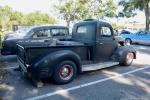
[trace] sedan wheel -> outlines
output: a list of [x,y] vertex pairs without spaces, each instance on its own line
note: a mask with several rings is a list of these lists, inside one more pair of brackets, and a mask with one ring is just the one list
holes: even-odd
[[131,39],[125,39],[125,45],[131,45]]

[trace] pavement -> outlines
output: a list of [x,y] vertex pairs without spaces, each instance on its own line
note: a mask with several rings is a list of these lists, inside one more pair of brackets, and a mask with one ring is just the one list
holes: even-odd
[[137,55],[137,59],[133,62],[132,66],[125,67],[123,66],[116,66],[105,69],[94,71],[89,72],[85,72],[77,77],[74,81],[68,84],[64,85],[56,85],[50,80],[52,79],[43,79],[44,85],[42,88],[35,88],[32,84],[30,80],[24,78],[20,72],[17,72],[12,69],[17,66],[19,65],[16,61],[16,56],[2,57],[0,59],[4,64],[7,72],[5,78],[0,82],[4,84],[0,86],[0,97],[1,97],[5,100],[59,100],[150,100],[150,60],[149,62],[150,56],[150,47],[146,46],[134,45],[138,52]]

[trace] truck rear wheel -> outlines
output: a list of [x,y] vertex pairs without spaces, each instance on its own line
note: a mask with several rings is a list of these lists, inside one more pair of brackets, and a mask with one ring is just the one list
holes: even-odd
[[132,63],[134,58],[134,54],[131,52],[127,52],[126,54],[125,52],[123,59],[120,63],[122,65],[126,66],[130,66]]
[[65,84],[70,82],[74,79],[77,74],[77,67],[75,63],[71,61],[64,61],[59,64],[58,65],[55,70],[54,75],[53,73],[53,78],[55,82],[55,83],[60,84]]

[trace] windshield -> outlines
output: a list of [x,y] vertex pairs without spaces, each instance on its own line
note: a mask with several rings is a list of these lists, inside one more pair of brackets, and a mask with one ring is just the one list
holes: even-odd
[[7,32],[4,37],[5,40],[11,39],[15,39],[24,38],[31,29],[32,28],[27,28],[25,29],[23,31],[23,29],[15,31],[16,32]]
[[17,32],[23,36],[27,35],[28,33],[33,27],[29,27],[31,28],[21,29],[23,30],[18,30]]

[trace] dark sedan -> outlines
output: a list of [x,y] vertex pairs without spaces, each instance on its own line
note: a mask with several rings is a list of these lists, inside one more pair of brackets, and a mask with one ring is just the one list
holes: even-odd
[[43,44],[46,43],[48,44],[49,43],[53,40],[52,39],[56,38],[57,39],[62,39],[66,37],[67,35],[68,37],[69,32],[68,28],[64,26],[35,26],[37,27],[33,27],[23,32],[14,34],[10,37],[3,41],[2,46],[1,54],[4,55],[16,55],[17,53],[17,48],[16,44],[22,42],[26,43],[27,42],[31,42],[31,44],[33,44],[37,43],[36,45],[41,43],[42,42]]

